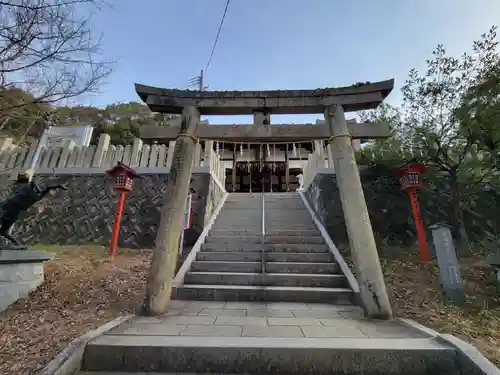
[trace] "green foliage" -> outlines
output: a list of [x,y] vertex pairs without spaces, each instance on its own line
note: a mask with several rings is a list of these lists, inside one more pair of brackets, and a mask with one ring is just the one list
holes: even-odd
[[480,48],[486,50],[481,57],[486,62],[476,80],[467,90],[462,99],[462,104],[457,108],[456,115],[461,123],[461,129],[463,136],[472,138],[479,149],[487,154],[490,160],[494,163],[497,170],[500,168],[500,58],[496,52],[498,45],[498,41],[496,41],[496,28],[492,28],[488,33],[483,35],[483,40],[477,43]]
[[[426,61],[427,69],[422,73],[413,68],[409,73],[409,77],[402,88],[403,102],[400,108],[385,105],[373,112],[367,112],[360,114],[363,120],[380,122],[389,125],[393,130],[392,137],[386,140],[373,142],[362,150],[359,158],[362,163],[392,169],[399,164],[411,161],[421,162],[432,168],[427,177],[427,189],[436,193],[439,186],[448,186],[448,190],[444,194],[451,202],[449,222],[459,229],[462,239],[467,240],[464,224],[463,213],[475,198],[478,191],[483,190],[486,184],[497,186],[499,179],[500,154],[498,147],[500,143],[500,69],[495,26],[477,40],[473,43],[472,52],[456,57],[448,55],[444,46],[440,45],[432,52],[432,58]],[[439,194],[444,193],[441,188]]]
[[176,116],[154,113],[151,112],[148,107],[140,103],[134,102],[114,104],[109,105],[103,109],[92,107],[62,107],[58,109],[61,120],[61,125],[68,126],[76,126],[91,125],[95,128],[91,143],[96,143],[101,133],[106,133],[110,135],[112,144],[119,145],[131,144],[134,138],[139,137],[139,130],[142,125],[151,125],[168,126]]
[[[4,136],[13,137],[18,144],[28,140],[30,135],[36,139],[40,137],[47,124],[47,114],[52,114],[52,126],[81,126],[90,125],[95,128],[91,143],[96,143],[100,134],[105,133],[110,134],[112,144],[130,144],[135,137],[139,137],[139,130],[142,125],[150,125],[169,126],[176,115],[152,113],[146,105],[136,102],[112,104],[104,108],[99,108],[87,106],[63,107],[52,108],[44,104],[32,104],[33,96],[23,90],[11,89],[0,92],[0,108],[7,106],[11,109],[2,116],[0,111],[0,134]],[[14,112],[10,107],[20,104]]]
[[20,144],[32,131],[41,126],[41,116],[49,110],[48,106],[44,104],[34,102],[34,96],[20,89],[12,88],[0,91],[0,133],[14,138]]

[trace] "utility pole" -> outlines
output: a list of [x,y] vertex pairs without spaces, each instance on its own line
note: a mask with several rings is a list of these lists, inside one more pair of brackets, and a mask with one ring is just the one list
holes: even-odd
[[193,78],[188,81],[188,86],[191,87],[197,86],[197,87],[199,91],[203,91],[207,89],[208,87],[209,86],[204,86],[204,72],[202,69],[200,72],[200,75]]

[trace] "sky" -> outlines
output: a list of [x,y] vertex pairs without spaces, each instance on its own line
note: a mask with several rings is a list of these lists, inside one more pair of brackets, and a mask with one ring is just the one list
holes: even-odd
[[[500,25],[500,0],[231,0],[212,61],[205,75],[205,84],[212,90],[309,89],[350,85],[359,82],[395,79],[395,88],[387,100],[396,105],[401,101],[400,88],[412,68],[425,69],[425,61],[438,44],[443,44],[451,54],[459,55],[471,50],[472,42],[493,25]],[[111,7],[95,15],[92,20],[93,30],[103,35],[103,52],[105,57],[117,59],[116,70],[101,89],[99,94],[81,99],[81,104],[103,106],[115,102],[140,101],[134,89],[134,83],[171,88],[187,88],[188,81],[206,67],[225,5],[226,0],[106,0]],[[272,117],[272,123],[313,122],[322,115],[286,115]],[[210,123],[252,123],[251,116],[209,117]]]

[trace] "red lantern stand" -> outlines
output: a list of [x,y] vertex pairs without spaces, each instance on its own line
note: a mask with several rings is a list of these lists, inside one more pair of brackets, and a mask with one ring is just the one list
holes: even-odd
[[409,196],[411,204],[420,248],[423,261],[426,262],[430,260],[430,254],[428,246],[419,204],[416,190],[422,187],[422,183],[421,174],[425,173],[428,169],[427,167],[422,164],[416,163],[411,163],[399,168],[397,172],[398,174],[402,190],[407,192]]
[[109,255],[112,260],[115,257],[120,228],[121,219],[123,212],[126,192],[132,191],[133,181],[135,178],[139,177],[134,170],[118,161],[116,166],[106,172],[108,174],[115,178],[115,184],[112,188],[119,193],[119,199],[117,205],[114,225],[113,227],[111,241],[109,247]]

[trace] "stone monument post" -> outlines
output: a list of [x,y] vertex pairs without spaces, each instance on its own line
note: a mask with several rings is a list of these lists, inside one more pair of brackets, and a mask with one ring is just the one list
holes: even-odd
[[341,105],[333,105],[325,108],[325,118],[329,126],[331,135],[330,142],[343,211],[350,243],[350,247],[356,274],[360,287],[360,295],[365,314],[368,318],[391,319],[392,314],[378,254],[364,195],[356,162],[354,152],[343,109]]
[[441,222],[430,227],[432,231],[433,242],[436,255],[440,272],[441,283],[446,297],[457,306],[462,306],[465,301],[465,284],[460,273],[460,268],[453,242],[453,240],[449,226]]
[[172,163],[166,187],[160,221],[157,232],[156,244],[152,259],[147,282],[146,295],[143,306],[143,313],[151,316],[166,313],[172,290],[172,282],[174,278],[179,252],[179,244],[184,217],[185,204],[189,191],[193,160],[196,146],[196,140],[194,136],[200,115],[197,109],[191,106],[183,108],[180,132],[176,139]]

